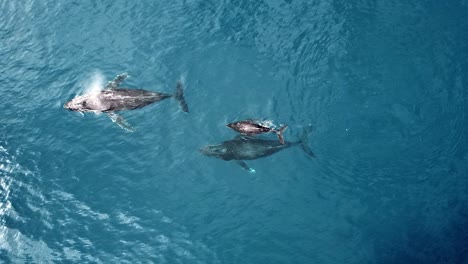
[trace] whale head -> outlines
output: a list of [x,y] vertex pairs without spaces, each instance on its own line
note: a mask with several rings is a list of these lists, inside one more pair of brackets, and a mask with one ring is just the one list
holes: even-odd
[[241,123],[239,122],[232,122],[234,123],[230,123],[226,125],[228,127],[235,130],[239,130],[241,127]]
[[89,107],[88,109],[87,101],[85,96],[77,96],[63,105],[64,108],[71,111],[79,112],[83,112],[90,111]]
[[91,93],[83,95],[77,96],[68,102],[63,105],[64,108],[71,111],[80,112],[95,112],[95,113],[108,111],[107,110],[109,109],[109,104],[107,104],[101,100],[98,93]]

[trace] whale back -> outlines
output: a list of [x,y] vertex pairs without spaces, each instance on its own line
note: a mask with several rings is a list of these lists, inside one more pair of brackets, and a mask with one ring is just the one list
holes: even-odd
[[172,97],[172,95],[168,94],[149,91],[141,89],[115,88],[117,89],[113,89],[103,90],[99,96],[99,99],[103,104],[108,106],[105,111],[108,112],[126,110],[131,110],[141,108],[150,104]]
[[202,153],[206,155],[216,157],[225,160],[252,160],[268,156],[287,148],[300,143],[298,142],[287,142],[283,145],[277,140],[271,140],[259,139],[247,137],[238,137],[234,139],[222,142],[221,144],[209,146],[202,148]]

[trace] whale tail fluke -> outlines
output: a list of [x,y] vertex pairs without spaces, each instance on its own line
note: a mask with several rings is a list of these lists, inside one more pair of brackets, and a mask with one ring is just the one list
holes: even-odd
[[316,156],[312,151],[309,146],[309,142],[308,137],[312,129],[312,126],[308,126],[303,129],[303,133],[300,140],[301,147],[306,154],[310,157],[312,158],[316,158]]
[[185,100],[183,93],[183,86],[181,81],[179,81],[177,82],[176,91],[174,95],[175,98],[178,102],[180,106],[183,111],[188,113],[188,106]]
[[283,132],[289,127],[286,125],[282,127],[278,130],[274,130],[274,131],[278,137],[278,138],[280,142],[280,143],[284,145],[285,143],[283,135]]

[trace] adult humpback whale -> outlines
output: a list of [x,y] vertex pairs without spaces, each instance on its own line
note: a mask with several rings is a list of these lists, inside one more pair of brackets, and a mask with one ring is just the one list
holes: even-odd
[[119,115],[116,112],[124,110],[134,110],[165,99],[173,97],[178,101],[181,108],[184,112],[188,112],[188,107],[183,95],[183,89],[181,81],[177,82],[176,92],[173,94],[168,94],[149,91],[141,89],[116,88],[129,76],[125,73],[118,75],[104,87],[104,89],[97,92],[93,92],[75,97],[63,106],[67,110],[84,113],[82,112],[106,113],[110,117],[112,121],[116,123],[122,128],[129,131],[134,131],[134,129]]
[[276,140],[267,140],[238,135],[234,139],[222,142],[221,144],[205,146],[200,149],[200,152],[204,155],[221,159],[228,161],[233,160],[243,168],[251,172],[255,172],[255,170],[249,167],[243,160],[252,160],[268,156],[290,147],[300,145],[306,154],[310,157],[315,157],[314,153],[311,150],[308,145],[307,135],[310,129],[305,129],[300,141],[294,142],[284,142],[284,144]]

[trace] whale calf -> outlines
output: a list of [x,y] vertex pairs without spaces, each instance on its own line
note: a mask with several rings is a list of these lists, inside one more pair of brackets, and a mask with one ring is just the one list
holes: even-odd
[[199,151],[206,156],[218,158],[227,161],[234,161],[243,168],[251,172],[256,172],[246,164],[244,160],[253,160],[269,156],[280,151],[290,147],[300,145],[306,154],[310,157],[315,157],[315,155],[309,147],[307,137],[309,131],[305,130],[300,141],[294,142],[285,142],[283,144],[275,140],[268,140],[238,135],[234,139],[223,142],[219,144],[202,147]]
[[273,132],[277,135],[279,140],[281,144],[285,144],[283,133],[287,128],[287,126],[284,126],[277,130],[273,128],[263,125],[255,120],[249,119],[248,120],[238,121],[231,123],[227,124],[227,128],[228,127],[244,135],[248,135],[251,136],[264,133]]
[[170,98],[174,98],[178,101],[181,108],[184,112],[188,112],[188,106],[183,95],[183,87],[180,81],[177,84],[175,94],[169,94],[140,89],[120,88],[117,87],[127,78],[128,74],[124,73],[118,75],[104,87],[104,89],[97,92],[93,92],[75,97],[63,106],[67,110],[84,113],[82,112],[106,113],[110,117],[112,121],[116,123],[122,128],[129,131],[134,131],[134,129],[119,115],[115,112],[126,110],[131,110],[138,109],[159,101]]

